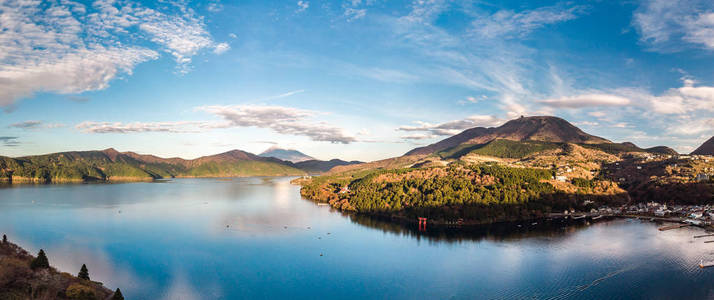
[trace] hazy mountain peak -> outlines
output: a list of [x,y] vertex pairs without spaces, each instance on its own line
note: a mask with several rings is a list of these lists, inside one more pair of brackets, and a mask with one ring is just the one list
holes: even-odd
[[299,151],[291,149],[287,149],[281,148],[277,146],[272,146],[265,151],[259,154],[259,156],[264,157],[271,157],[295,163],[311,160],[315,160],[316,159],[303,153]]

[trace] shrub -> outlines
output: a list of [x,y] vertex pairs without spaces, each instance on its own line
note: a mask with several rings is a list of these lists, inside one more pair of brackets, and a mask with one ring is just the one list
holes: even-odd
[[92,288],[81,284],[76,283],[71,285],[67,288],[65,293],[69,299],[78,300],[95,300],[99,299]]

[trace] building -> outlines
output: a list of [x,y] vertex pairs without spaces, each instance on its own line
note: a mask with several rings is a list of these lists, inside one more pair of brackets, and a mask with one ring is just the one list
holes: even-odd
[[710,177],[708,174],[699,173],[701,174],[697,174],[695,178],[695,181],[699,182],[708,181]]

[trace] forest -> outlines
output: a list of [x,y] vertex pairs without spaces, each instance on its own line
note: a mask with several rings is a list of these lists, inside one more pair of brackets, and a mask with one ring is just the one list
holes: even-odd
[[567,209],[590,209],[584,204],[586,200],[590,200],[595,204],[623,203],[628,199],[626,194],[593,194],[588,192],[595,183],[585,179],[580,180],[575,184],[579,189],[577,193],[566,193],[559,191],[549,182],[554,175],[552,170],[532,168],[516,168],[493,164],[480,164],[474,165],[452,164],[447,167],[438,167],[419,169],[378,170],[361,176],[335,176],[331,178],[322,177],[304,184],[301,192],[304,197],[317,201],[326,202],[339,209],[361,213],[387,215],[411,219],[418,216],[427,217],[437,222],[447,223],[459,219],[473,223],[487,223],[501,221],[538,218],[552,212],[562,212]]

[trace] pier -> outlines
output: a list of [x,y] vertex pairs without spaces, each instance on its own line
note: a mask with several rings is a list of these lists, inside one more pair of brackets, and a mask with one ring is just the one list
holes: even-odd
[[692,237],[694,238],[698,238],[707,237],[714,236],[714,234],[707,234],[703,235],[699,235]]
[[677,229],[684,227],[690,226],[692,224],[678,224],[674,225],[664,226],[657,229],[660,231],[664,231],[668,230]]

